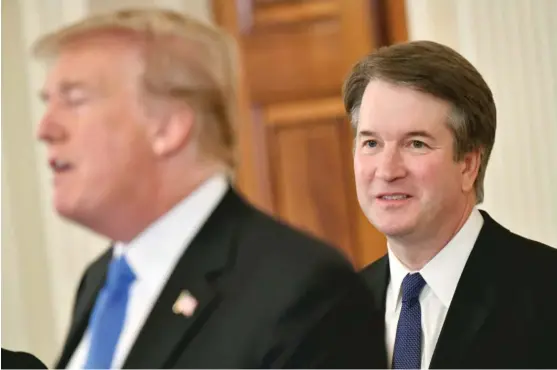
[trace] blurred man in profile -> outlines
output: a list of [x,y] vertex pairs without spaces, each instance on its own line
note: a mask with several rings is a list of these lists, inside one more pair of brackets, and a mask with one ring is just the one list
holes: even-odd
[[388,254],[361,272],[384,314],[389,367],[397,368],[556,368],[557,298],[557,250],[512,233],[475,206],[483,202],[485,174],[496,133],[496,108],[491,91],[479,72],[464,58],[452,49],[434,42],[418,41],[382,48],[358,61],[344,84],[344,104],[355,129],[354,166],[358,198],[362,209],[371,223],[388,238]]
[[235,170],[235,72],[233,42],[222,32],[178,13],[160,10],[128,10],[91,17],[43,37],[34,48],[37,55],[51,63],[42,95],[47,107],[38,129],[38,138],[48,146],[49,163],[54,175],[54,206],[60,215],[114,241],[113,245],[86,269],[77,292],[71,326],[57,367],[84,368],[145,368],[386,367],[386,355],[382,343],[383,319],[375,310],[364,283],[340,252],[284,225],[253,208],[234,190],[229,175]]

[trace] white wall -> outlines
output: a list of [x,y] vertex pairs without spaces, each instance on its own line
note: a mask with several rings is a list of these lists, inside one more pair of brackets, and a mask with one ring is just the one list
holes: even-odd
[[30,58],[29,49],[33,41],[42,34],[94,12],[107,11],[130,6],[159,6],[181,11],[211,23],[210,0],[2,0],[2,221],[2,347],[30,351],[52,366],[59,353],[70,322],[70,314],[77,285],[86,265],[105,249],[108,241],[81,228],[63,221],[54,214],[51,205],[51,181],[44,149],[34,138],[34,130],[44,108],[37,97],[45,72],[43,66]]
[[557,146],[555,142],[557,135],[557,0],[406,0],[410,39],[428,39],[444,43],[454,48],[470,60],[481,72],[493,91],[498,111],[498,125],[495,145],[487,172],[485,201],[481,208],[485,209],[502,224],[520,234],[557,247]]

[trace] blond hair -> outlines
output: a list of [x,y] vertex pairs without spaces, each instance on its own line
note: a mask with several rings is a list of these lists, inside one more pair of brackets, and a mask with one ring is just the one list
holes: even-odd
[[33,52],[36,57],[43,59],[55,57],[70,43],[92,36],[103,34],[128,35],[141,43],[144,60],[143,84],[146,92],[158,97],[169,98],[184,102],[196,110],[196,127],[200,147],[206,153],[224,163],[230,170],[235,167],[237,75],[237,52],[234,40],[223,31],[190,17],[170,10],[154,9],[128,9],[105,14],[95,15],[46,35],[37,41],[33,47]]

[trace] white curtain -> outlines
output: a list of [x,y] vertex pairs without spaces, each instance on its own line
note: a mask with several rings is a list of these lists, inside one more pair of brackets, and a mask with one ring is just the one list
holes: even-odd
[[81,275],[87,265],[107,247],[108,241],[77,226],[63,221],[53,212],[51,204],[51,180],[44,147],[35,141],[34,131],[44,109],[37,96],[45,75],[44,66],[30,58],[29,49],[34,40],[44,33],[92,13],[133,6],[158,6],[185,12],[211,23],[210,0],[11,0],[2,2],[2,234],[2,348],[31,351],[51,367],[59,353],[69,325],[74,296]]
[[487,170],[485,202],[481,207],[505,226],[522,235],[557,247],[557,158],[557,58],[557,0],[406,0],[410,39],[427,39],[447,44],[460,52],[478,68],[492,89],[498,109],[497,135],[491,160]]

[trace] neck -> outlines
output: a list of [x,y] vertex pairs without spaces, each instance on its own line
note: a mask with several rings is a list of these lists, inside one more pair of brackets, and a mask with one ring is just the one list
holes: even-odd
[[428,234],[422,236],[410,235],[399,237],[387,237],[389,247],[402,264],[406,266],[411,271],[419,271],[447,245],[461,229],[468,219],[474,207],[475,202],[468,202],[451,222],[439,223],[440,227]]
[[185,198],[189,196],[200,186],[212,176],[223,171],[223,167],[218,165],[210,166],[206,165],[191,169],[184,176],[184,171],[175,169],[161,173],[149,182],[148,186],[139,187],[135,193],[126,198],[126,202],[111,208],[110,217],[103,217],[93,230],[113,240],[129,243],[158,219],[168,212],[177,204]]

